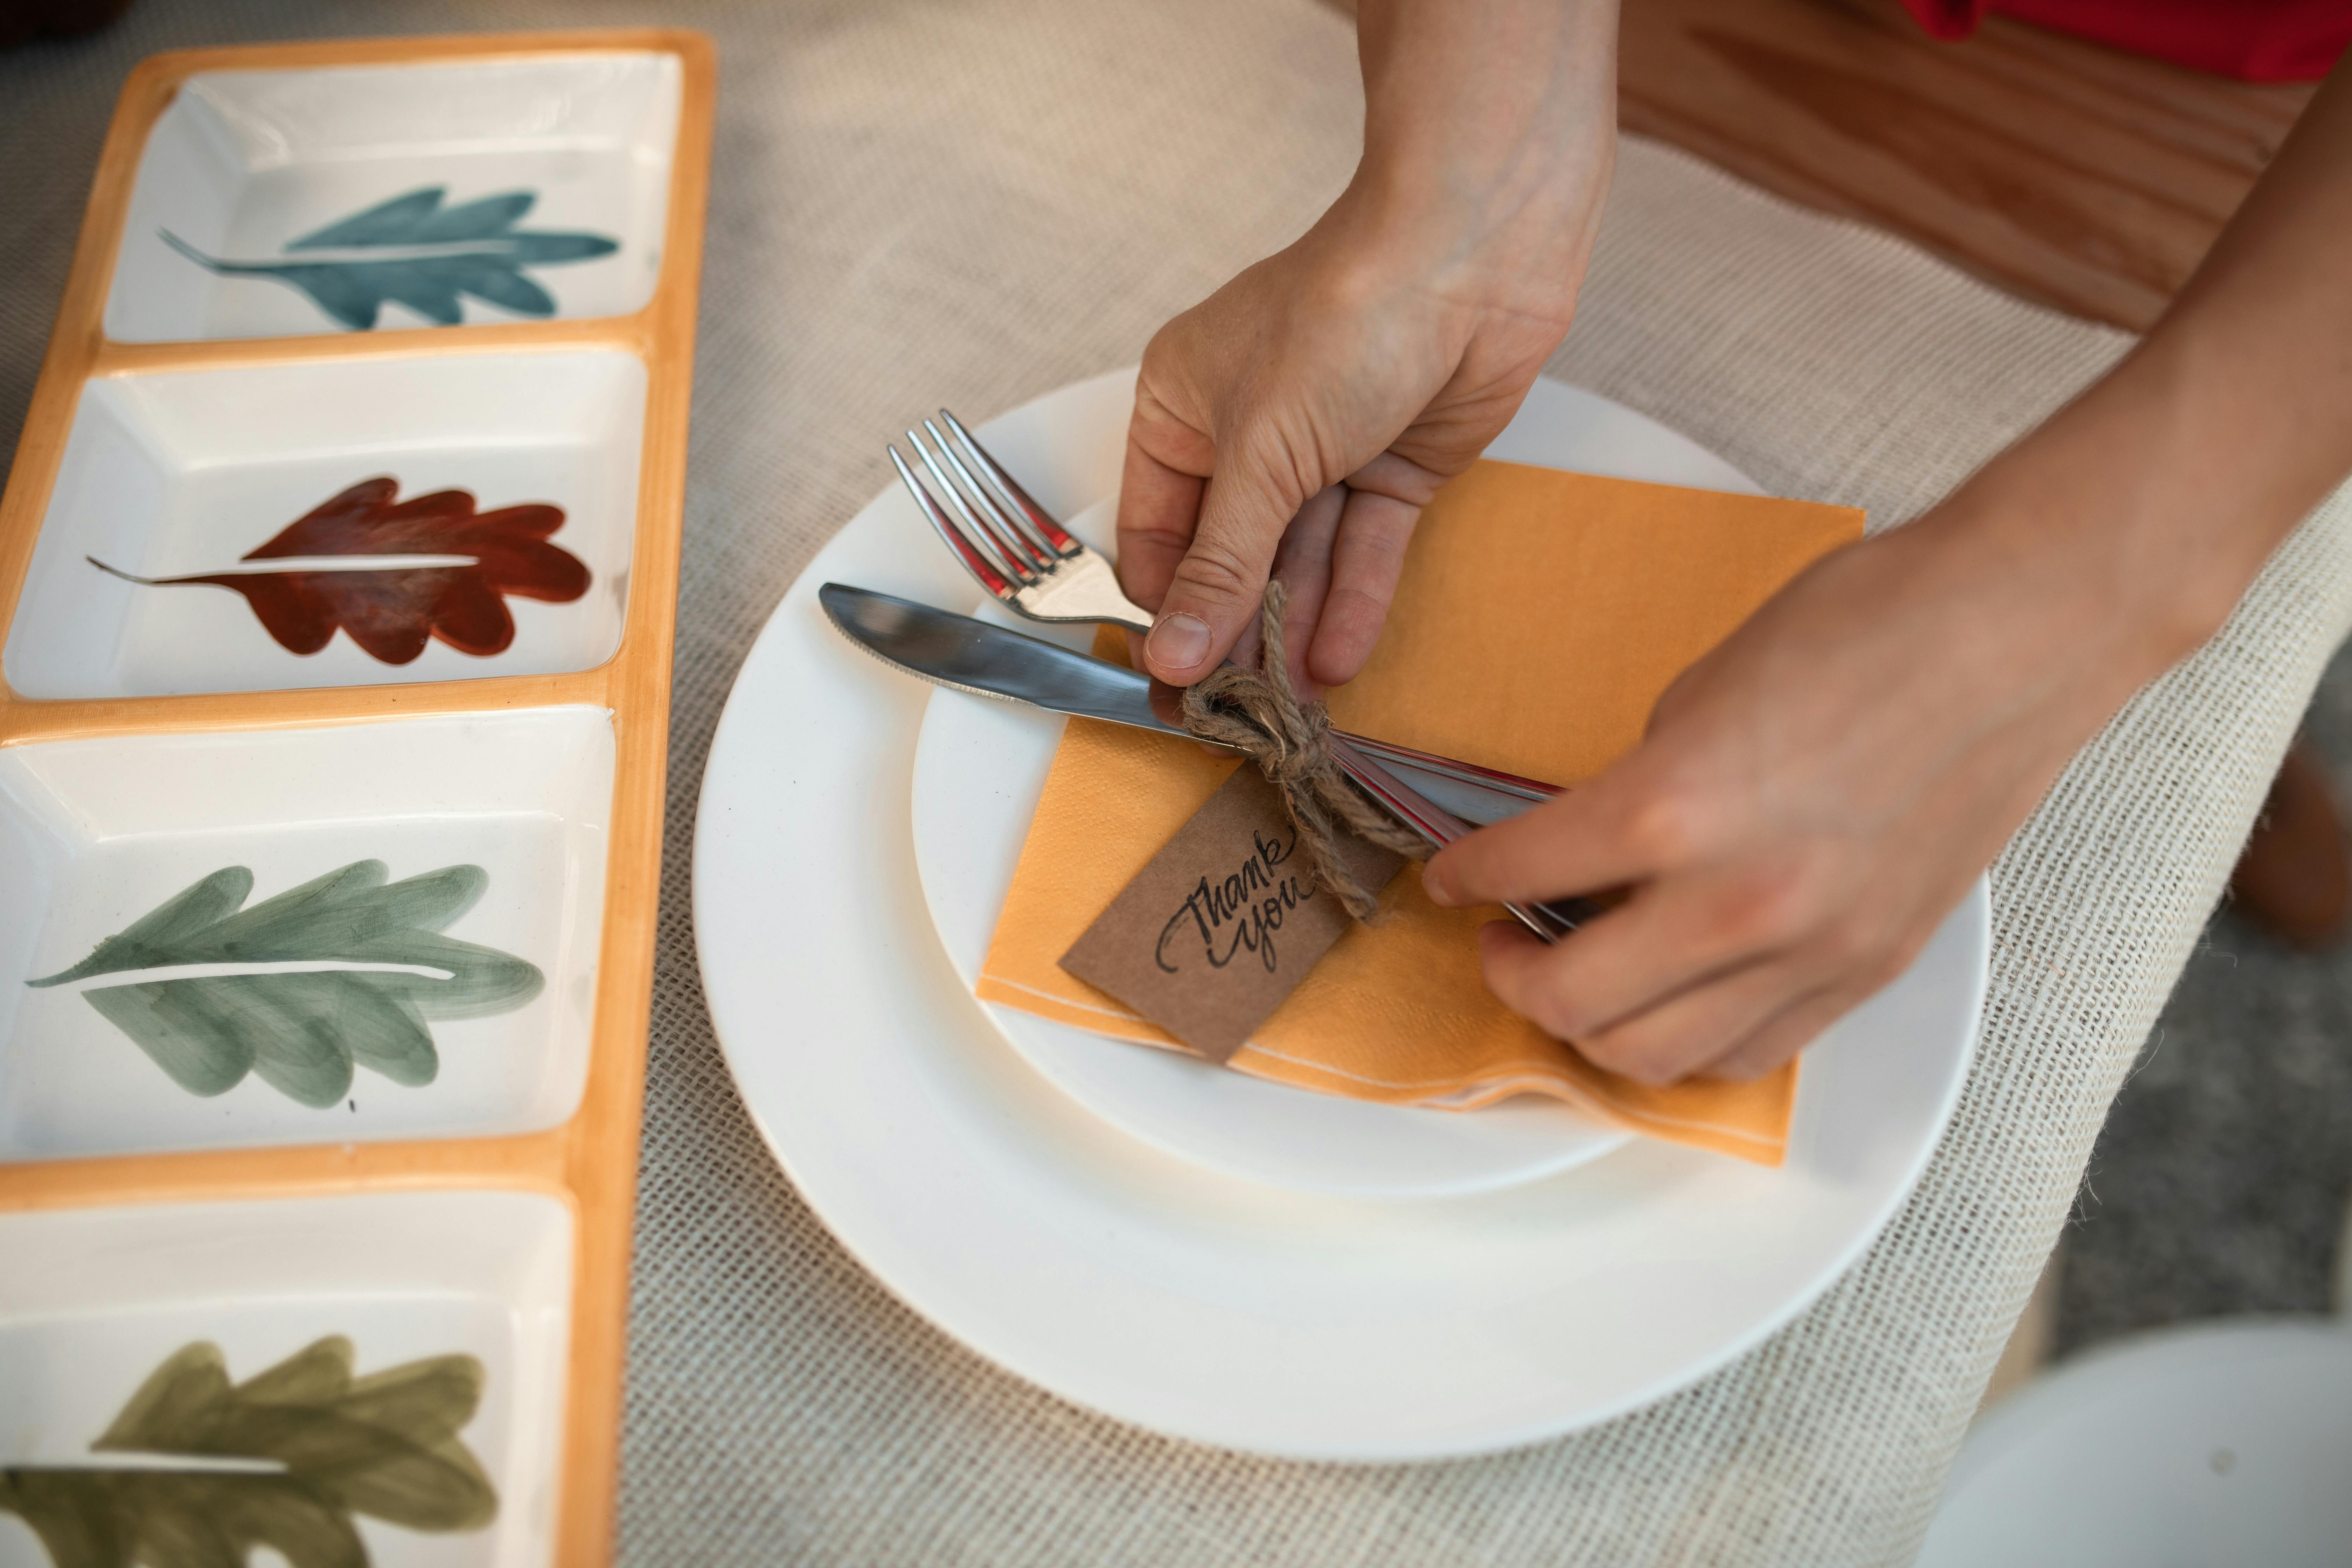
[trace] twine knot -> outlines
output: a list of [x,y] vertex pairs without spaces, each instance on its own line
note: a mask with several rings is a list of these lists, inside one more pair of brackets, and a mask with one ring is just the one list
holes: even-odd
[[1330,752],[1330,721],[1324,701],[1300,701],[1289,679],[1283,639],[1284,588],[1276,581],[1265,591],[1262,617],[1262,658],[1259,671],[1225,665],[1185,689],[1182,709],[1186,730],[1196,737],[1234,748],[1251,758],[1280,795],[1318,883],[1336,896],[1354,920],[1369,923],[1377,912],[1377,889],[1366,887],[1339,853],[1338,835],[1346,831],[1412,859],[1426,856],[1427,844],[1394,821],[1350,782]]

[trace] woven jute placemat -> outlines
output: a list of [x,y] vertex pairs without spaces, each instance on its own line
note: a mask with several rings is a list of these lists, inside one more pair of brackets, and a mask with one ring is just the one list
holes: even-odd
[[[717,36],[722,84],[695,403],[664,895],[637,1239],[621,1542],[630,1564],[1053,1564],[1879,1563],[1908,1559],[1992,1363],[2058,1231],[2105,1111],[2205,920],[2322,663],[2352,619],[2352,508],[2330,502],[2284,547],[2215,643],[2133,702],[2065,775],[1996,868],[1993,972],[1983,1046],[1957,1118],[1917,1194],[1854,1269],[1800,1321],[1730,1367],[1665,1403],[1584,1434],[1500,1458],[1419,1467],[1349,1468],[1265,1462],[1167,1441],[1076,1410],[972,1357],[900,1307],[837,1247],[781,1176],[734,1095],[698,994],[686,891],[695,801],[709,741],[737,667],[769,610],[820,543],[887,481],[880,438],[940,402],[977,417],[1135,358],[1155,325],[1307,226],[1352,168],[1361,112],[1349,26],[1312,0],[680,4],[654,14]],[[2113,361],[2128,339],[2010,300],[1882,236],[1784,206],[1672,152],[1629,143],[1578,322],[1552,373],[1642,409],[1721,453],[1778,492],[1867,508],[1874,528],[1908,520]],[[131,61],[160,47],[289,37],[643,23],[643,6],[505,0],[145,0],[110,35],[1,55],[0,422],[22,418],[111,98]]]

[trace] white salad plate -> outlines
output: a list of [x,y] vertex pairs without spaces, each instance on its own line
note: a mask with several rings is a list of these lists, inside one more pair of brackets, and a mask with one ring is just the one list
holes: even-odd
[[[692,894],[702,977],[718,1034],[749,1110],[802,1195],[859,1260],[913,1309],[978,1352],[1073,1403],[1164,1433],[1233,1448],[1299,1458],[1386,1461],[1492,1452],[1577,1429],[1660,1398],[1720,1367],[1789,1321],[1857,1258],[1912,1189],[1952,1110],[1973,1049],[1989,949],[1989,900],[1980,882],[1905,976],[1843,1021],[1808,1053],[1785,1164],[1778,1170],[1642,1139],[1571,1170],[1453,1195],[1355,1198],[1237,1176],[1121,1130],[1031,1066],[977,1003],[929,914],[913,829],[915,755],[931,689],[854,649],[824,619],[815,590],[833,580],[962,609],[972,588],[895,484],[848,523],[793,584],[747,658],[713,743],[698,812]],[[1117,488],[1132,371],[1066,387],[982,426],[982,439],[1056,514],[1071,518]],[[1558,384],[1540,383],[1492,455],[1636,479],[1658,477],[1689,443],[1631,411]]]
[[[1317,1094],[1223,1069],[1195,1058],[1107,1038],[1014,1007],[983,1001],[989,1019],[1034,1068],[1098,1117],[1165,1152],[1242,1179],[1354,1198],[1438,1196],[1500,1187],[1563,1171],[1616,1149],[1629,1136],[1544,1096],[1523,1095],[1473,1114],[1379,1104]],[[913,761],[912,813],[916,857],[929,910],[949,956],[967,985],[975,987],[1066,721],[1061,716],[942,688],[932,690]],[[1094,628],[1024,622],[985,596],[971,607],[974,616],[1083,651],[1090,647]],[[1116,500],[1091,506],[1066,525],[1089,545],[1111,552]],[[1693,468],[1723,466],[1693,445]]]

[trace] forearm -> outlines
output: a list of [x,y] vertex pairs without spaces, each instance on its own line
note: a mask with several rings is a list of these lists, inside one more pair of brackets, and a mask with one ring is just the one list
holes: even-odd
[[1567,319],[1606,181],[1591,177],[1596,159],[1606,166],[1615,118],[1616,0],[1365,0],[1360,12],[1359,41],[1366,90],[1365,148],[1359,174],[1328,226],[1453,294],[1460,302]]
[[2109,641],[2126,691],[2181,658],[2217,630],[2266,558],[2294,523],[2352,470],[2352,82],[2340,71],[2314,100],[2299,127],[2164,319],[2112,374],[1974,479],[1945,509],[1949,525],[1980,531],[1990,554],[2012,563],[2020,583],[2048,582],[2100,623],[2083,626],[2086,646]]

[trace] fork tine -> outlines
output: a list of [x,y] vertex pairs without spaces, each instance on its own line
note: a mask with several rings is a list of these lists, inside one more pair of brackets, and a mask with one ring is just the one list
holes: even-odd
[[962,523],[965,535],[982,546],[994,563],[1017,585],[1025,586],[1036,580],[1038,574],[1021,552],[1013,551],[978,518],[917,431],[909,427],[906,434],[916,453]]
[[957,428],[961,443],[972,454],[973,465],[969,468],[930,419],[923,421],[948,458],[991,512],[1024,542],[1045,567],[1049,571],[1063,559],[1064,552],[1044,535],[1024,509],[992,479],[985,484],[971,477],[974,468],[986,475],[991,466],[970,436],[944,408],[940,415]]
[[1015,513],[1010,513],[991,495],[989,488],[977,479],[931,419],[922,423],[945,460],[961,480],[967,499],[976,503],[983,521],[989,524],[999,543],[1010,549],[1018,560],[1043,574],[1049,574],[1060,564],[1060,555]]
[[996,490],[1064,558],[1084,554],[1086,547],[1067,533],[995,460],[952,414],[942,407],[940,416]]
[[1011,570],[1014,580],[1025,588],[1045,574],[1025,546],[1005,536],[971,508],[971,501],[959,489],[925,442],[919,430],[908,430],[906,437],[915,447],[915,452],[946,494],[966,531],[988,542],[991,556]]
[[909,468],[893,444],[887,448],[891,459],[905,484],[939,535],[966,569],[992,595],[1001,600],[1013,599],[1015,590],[1010,582],[961,533]]

